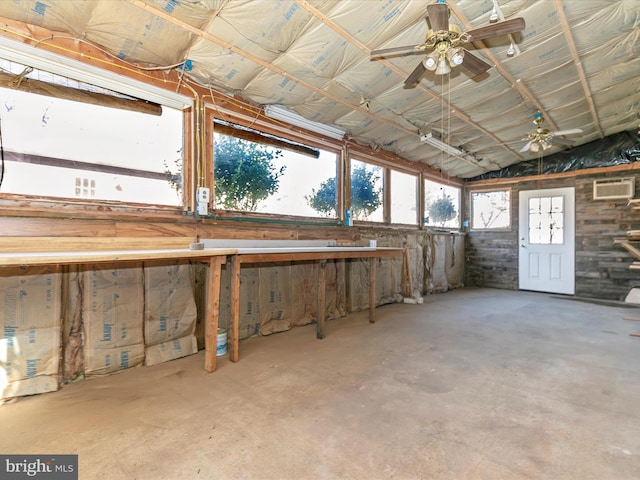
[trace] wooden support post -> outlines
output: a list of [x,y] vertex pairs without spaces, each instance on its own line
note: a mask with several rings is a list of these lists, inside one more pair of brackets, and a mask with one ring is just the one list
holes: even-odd
[[326,267],[327,261],[324,259],[319,261],[320,272],[319,273],[318,289],[317,308],[317,338],[321,339],[325,338],[325,334],[326,304],[325,300],[326,298]]
[[407,294],[405,296],[409,298],[413,298],[413,288],[411,270],[410,257],[409,250],[408,246],[404,246],[404,260],[406,279],[406,283],[408,290]]
[[231,310],[229,330],[228,335],[229,357],[232,362],[237,362],[239,359],[239,315],[240,293],[240,274],[241,262],[238,255],[232,255],[229,262],[230,278],[230,306]]
[[216,370],[216,364],[217,334],[219,322],[220,289],[221,277],[221,266],[225,257],[219,256],[210,258],[209,265],[205,319],[205,371],[212,372]]
[[369,322],[374,324],[375,320],[376,294],[376,263],[377,259],[374,257],[369,258]]

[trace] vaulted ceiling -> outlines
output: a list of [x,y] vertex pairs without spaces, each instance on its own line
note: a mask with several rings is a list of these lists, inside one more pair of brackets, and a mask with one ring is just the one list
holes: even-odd
[[[371,50],[423,44],[431,22],[426,20],[428,2],[421,0],[89,0],[80,2],[64,0],[22,0],[0,2],[0,17],[39,26],[93,44],[134,65],[175,68],[195,82],[224,93],[240,96],[257,105],[280,104],[314,121],[342,127],[353,142],[396,153],[407,160],[423,163],[454,177],[468,178],[540,156],[542,152],[521,151],[536,126],[532,122],[535,113],[542,113],[549,131],[581,129],[582,133],[564,137],[579,145],[622,131],[637,129],[640,122],[640,2],[633,0],[446,0],[451,13],[448,22],[464,32],[488,25],[494,11],[503,19],[524,18],[526,26],[522,31],[466,44],[467,50],[491,66],[485,73],[474,76],[464,64],[441,76],[426,70],[415,86],[403,83],[425,57],[424,50],[372,58]],[[421,136],[431,132],[462,152],[448,155],[421,140]],[[554,144],[544,155],[567,149],[569,145]]]

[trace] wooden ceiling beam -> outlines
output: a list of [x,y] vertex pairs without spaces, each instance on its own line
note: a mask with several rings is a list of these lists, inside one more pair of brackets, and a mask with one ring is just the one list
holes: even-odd
[[[491,139],[498,145],[511,154],[522,159],[520,155],[502,142],[498,137],[474,121],[464,112],[445,100],[442,96],[436,93],[420,84],[414,88],[418,88],[443,104],[450,112],[461,120]],[[311,5],[305,0],[293,0],[299,5],[352,44],[357,47],[367,55],[371,55],[371,49],[369,48],[336,24],[325,15]],[[398,75],[401,79],[406,79],[407,73],[400,69],[391,63],[381,58],[377,61]],[[463,160],[477,168],[479,165],[464,158],[456,157]]]
[[323,90],[308,82],[294,76],[282,69],[254,55],[244,51],[227,42],[220,39],[200,29],[178,19],[163,11],[158,8],[140,0],[125,0],[128,2],[167,21],[188,31],[197,36],[231,51],[258,64],[262,67],[301,85],[310,90],[332,101],[345,106],[362,114],[381,122],[385,123],[409,134],[417,134],[417,132],[401,126],[390,120],[380,116],[371,113],[365,108],[346,102],[342,99]]
[[564,11],[562,3],[560,0],[554,0],[554,5],[570,50],[572,55],[575,66],[584,92],[585,98],[588,104],[592,118],[601,139],[605,136],[601,126],[592,96],[591,90],[587,80],[585,72],[572,34],[571,29]]

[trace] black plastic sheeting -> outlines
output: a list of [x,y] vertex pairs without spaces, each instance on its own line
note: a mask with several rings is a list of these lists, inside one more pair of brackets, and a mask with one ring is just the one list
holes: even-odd
[[537,159],[521,162],[496,171],[486,173],[466,180],[470,181],[497,178],[512,178],[516,177],[568,172],[591,168],[613,166],[628,164],[640,161],[640,132],[631,131],[616,134],[576,147],[543,158],[541,162]]

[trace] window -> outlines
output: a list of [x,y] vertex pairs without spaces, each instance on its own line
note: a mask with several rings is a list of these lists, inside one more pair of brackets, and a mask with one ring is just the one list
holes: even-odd
[[555,196],[551,197],[542,197],[530,198],[528,211],[529,219],[529,230],[528,235],[530,244],[539,244],[544,245],[564,243],[564,196]]
[[95,198],[95,189],[96,187],[94,179],[76,177],[75,182],[75,196],[82,198]]
[[0,192],[61,198],[79,198],[176,206],[182,204],[182,186],[183,116],[181,111],[165,107],[157,115],[35,94],[0,87],[0,99],[3,145],[5,156],[5,173]]
[[506,229],[510,227],[510,189],[505,190],[472,192],[471,195],[471,228],[476,230],[481,229]]
[[351,164],[350,178],[351,184],[351,205],[352,217],[354,220],[378,222],[384,222],[384,216],[383,185],[384,169],[382,167],[352,159]]
[[390,172],[390,183],[391,203],[390,207],[391,223],[410,224],[417,225],[418,221],[417,206],[418,206],[417,187],[417,176],[392,170]]
[[[337,218],[336,186],[337,153],[315,149],[292,143],[287,148],[287,140],[264,136],[264,141],[253,141],[260,138],[257,132],[244,130],[244,134],[252,139],[240,138],[242,130],[238,129],[238,135],[214,133],[214,162],[215,208],[240,211],[325,218]],[[233,130],[227,127],[219,127],[227,132]]]
[[424,180],[425,201],[424,224],[428,226],[451,228],[460,228],[460,188],[443,184],[432,180]]

